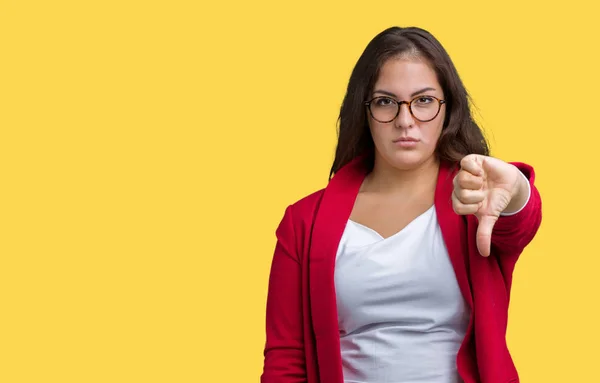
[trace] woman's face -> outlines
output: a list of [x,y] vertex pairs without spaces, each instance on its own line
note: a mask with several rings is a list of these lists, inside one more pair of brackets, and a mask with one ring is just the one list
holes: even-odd
[[[389,165],[400,170],[407,170],[414,169],[427,162],[433,160],[437,142],[442,130],[446,106],[442,104],[438,114],[433,120],[426,122],[421,122],[411,114],[407,104],[401,104],[398,116],[391,122],[378,122],[368,111],[369,126],[376,150],[375,155],[376,164],[383,161]],[[438,110],[438,101],[426,96],[432,96],[443,101],[444,96],[436,75],[426,60],[418,58],[394,58],[386,61],[382,67],[370,98],[379,97],[386,97],[372,104],[371,110],[379,113],[379,118],[383,114],[393,112],[395,108],[392,100],[401,101],[410,101],[417,98],[413,106],[413,113],[422,120],[429,119],[432,113]],[[377,118],[384,121],[388,119]]]

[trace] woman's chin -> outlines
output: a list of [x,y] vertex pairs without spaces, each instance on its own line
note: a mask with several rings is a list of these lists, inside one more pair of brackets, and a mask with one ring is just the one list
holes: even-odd
[[402,170],[412,170],[419,167],[425,163],[430,158],[423,153],[419,151],[396,151],[392,156],[388,157],[388,161],[391,166],[397,169]]

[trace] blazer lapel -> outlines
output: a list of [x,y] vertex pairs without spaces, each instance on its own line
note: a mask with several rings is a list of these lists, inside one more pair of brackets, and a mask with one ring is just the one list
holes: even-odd
[[312,319],[316,342],[320,378],[320,382],[337,383],[343,383],[343,374],[340,347],[336,297],[334,281],[335,259],[338,247],[355,202],[357,195],[366,174],[362,156],[355,159],[341,169],[334,176],[325,189],[314,223],[309,253],[309,270],[310,300]]
[[471,309],[473,306],[473,299],[468,274],[468,254],[465,253],[468,248],[466,243],[465,226],[463,221],[463,217],[455,213],[452,206],[453,180],[454,172],[450,165],[446,163],[442,163],[439,172],[435,195],[435,205],[438,221],[449,256],[454,269],[458,284],[467,304]]

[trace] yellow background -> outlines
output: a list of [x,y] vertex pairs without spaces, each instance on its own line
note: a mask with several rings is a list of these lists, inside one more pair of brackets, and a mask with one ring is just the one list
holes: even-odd
[[287,205],[325,185],[334,150],[336,118],[351,69],[371,37],[391,25],[418,25],[431,31],[448,50],[479,109],[478,118],[490,136],[494,157],[534,164],[544,203],[544,222],[537,237],[523,255],[515,275],[508,340],[523,382],[600,382],[600,314],[597,309],[599,292],[597,159],[598,155],[599,28],[597,7],[580,0],[552,5],[519,1],[493,3],[441,1],[330,2],[62,1],[14,1],[0,1],[0,193],[0,382],[257,382],[262,368],[265,296],[277,225]]

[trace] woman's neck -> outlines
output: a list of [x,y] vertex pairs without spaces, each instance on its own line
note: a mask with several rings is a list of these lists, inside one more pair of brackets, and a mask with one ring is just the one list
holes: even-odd
[[430,192],[435,190],[440,165],[435,156],[416,167],[411,169],[399,169],[392,166],[380,157],[376,156],[373,169],[367,176],[361,190],[365,191],[387,193],[417,194]]

